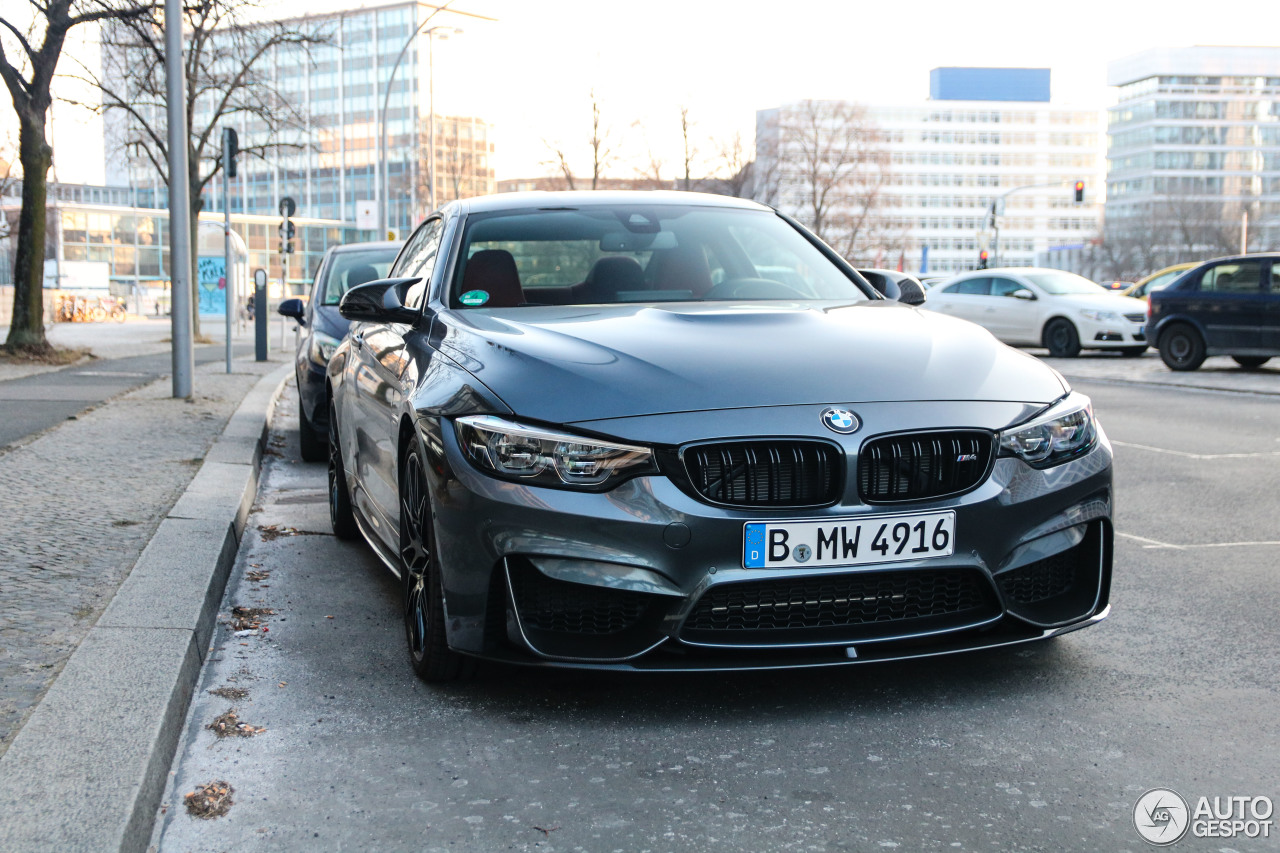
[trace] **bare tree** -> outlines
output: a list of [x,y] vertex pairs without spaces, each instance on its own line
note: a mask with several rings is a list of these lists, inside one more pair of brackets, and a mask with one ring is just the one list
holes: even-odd
[[847,101],[805,101],[776,112],[759,134],[769,180],[758,185],[757,192],[777,199],[777,203],[794,209],[798,217],[820,237],[843,254],[852,255],[876,222],[875,211],[881,202],[882,191],[887,182],[890,161],[880,132],[871,122],[864,107]]
[[563,147],[559,147],[544,139],[543,142],[552,156],[549,160],[543,161],[543,165],[552,167],[559,172],[563,183],[558,189],[576,190],[576,184],[572,169],[567,156]]
[[51,85],[69,31],[78,25],[111,19],[127,20],[145,14],[149,4],[134,0],[29,0],[30,21],[23,23],[6,13],[0,17],[0,75],[10,93],[19,125],[19,158],[23,173],[22,206],[19,219],[15,265],[13,314],[5,347],[11,351],[48,352],[50,348],[43,329],[43,264],[47,223],[46,213],[47,177],[54,153],[47,138],[46,123],[52,103]]
[[592,135],[590,141],[593,158],[591,190],[596,190],[603,172],[612,162],[616,153],[614,144],[611,140],[610,131],[602,126],[602,121],[599,101],[593,88],[590,93],[592,117]]
[[740,132],[735,132],[731,138],[717,145],[717,154],[713,164],[712,180],[708,184],[708,188],[719,194],[745,198],[753,198],[755,189],[755,164],[747,151]]
[[692,163],[697,154],[697,151],[691,140],[692,123],[689,116],[689,108],[681,105],[680,112],[680,119],[683,147],[683,168],[682,189],[689,192],[692,187],[691,171]]
[[[288,22],[245,23],[259,8],[254,0],[202,0],[184,5],[186,101],[191,240],[196,247],[200,212],[204,205],[203,193],[221,170],[221,128],[242,125],[250,131],[239,147],[243,156],[261,158],[275,149],[302,149],[298,142],[281,140],[282,132],[306,124],[297,104],[281,95],[266,69],[274,51],[306,48],[325,39],[323,35],[305,32]],[[103,110],[121,112],[126,118],[125,148],[129,155],[147,161],[167,184],[169,178],[164,33],[161,11],[157,6],[151,13],[131,18],[104,29],[102,74],[85,73],[85,78],[101,90]],[[193,335],[200,336],[198,299],[191,299]],[[198,252],[192,251],[191,281],[197,282]]]

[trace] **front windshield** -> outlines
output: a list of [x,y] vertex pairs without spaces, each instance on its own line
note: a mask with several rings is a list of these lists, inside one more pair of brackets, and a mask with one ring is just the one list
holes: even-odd
[[320,304],[332,306],[338,304],[345,293],[354,287],[368,282],[386,278],[398,252],[397,246],[383,249],[335,253],[328,265],[324,280],[318,286]]
[[1023,274],[1023,277],[1035,284],[1050,295],[1061,295],[1082,294],[1097,295],[1101,289],[1099,285],[1081,276],[1071,273],[1058,271]]
[[643,204],[481,214],[471,217],[464,232],[463,263],[454,281],[451,304],[464,308],[672,302],[712,300],[829,300],[862,301],[870,297],[800,233],[771,211],[741,210],[685,205],[647,205]]

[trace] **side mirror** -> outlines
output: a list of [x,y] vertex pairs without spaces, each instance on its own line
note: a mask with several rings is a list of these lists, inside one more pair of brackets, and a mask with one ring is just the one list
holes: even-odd
[[344,294],[338,306],[339,313],[346,319],[365,322],[414,324],[421,316],[421,310],[408,307],[404,304],[409,288],[420,282],[422,278],[405,278],[401,279],[387,279],[366,283],[351,289]]
[[903,304],[914,306],[918,306],[924,304],[927,300],[926,294],[924,288],[911,279],[903,279],[896,284],[899,290],[897,301]]
[[282,301],[276,310],[278,314],[294,319],[301,325],[305,325],[305,306],[302,300],[298,298],[291,298]]
[[1025,288],[1020,288],[1009,294],[1013,298],[1030,301],[1035,301],[1037,298],[1033,292]]

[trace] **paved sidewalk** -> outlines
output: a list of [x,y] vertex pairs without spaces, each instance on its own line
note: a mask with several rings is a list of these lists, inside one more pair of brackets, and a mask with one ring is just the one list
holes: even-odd
[[1111,353],[1085,352],[1075,359],[1048,358],[1046,350],[1028,349],[1029,353],[1036,355],[1071,380],[1118,382],[1261,394],[1280,394],[1280,358],[1273,359],[1260,368],[1252,370],[1243,369],[1227,356],[1209,357],[1199,370],[1178,373],[1167,368],[1153,349],[1140,358],[1124,358]]
[[242,400],[264,374],[277,369],[281,363],[240,360],[229,375],[221,363],[206,365],[196,372],[194,401],[173,400],[168,376],[118,398],[0,456],[0,494],[5,495],[5,536],[0,538],[0,714],[0,755],[115,593],[161,521],[197,473],[208,450]]

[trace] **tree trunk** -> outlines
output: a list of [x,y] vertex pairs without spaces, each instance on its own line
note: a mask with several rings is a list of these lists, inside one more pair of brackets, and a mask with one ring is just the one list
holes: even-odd
[[43,277],[46,231],[46,210],[47,174],[51,164],[52,150],[46,139],[44,113],[34,116],[20,116],[20,160],[23,172],[23,197],[18,229],[14,276],[14,292],[13,315],[6,343],[10,347],[49,348],[44,329]]
[[199,303],[200,291],[198,271],[199,267],[199,214],[204,205],[199,197],[193,194],[189,216],[190,232],[189,236],[190,242],[190,280],[191,333],[193,341],[198,341],[201,336]]

